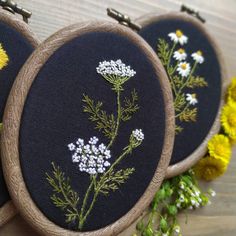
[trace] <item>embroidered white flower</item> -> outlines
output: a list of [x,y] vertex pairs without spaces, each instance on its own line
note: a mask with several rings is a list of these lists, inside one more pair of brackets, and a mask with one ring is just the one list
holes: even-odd
[[142,129],[135,129],[137,130],[133,130],[132,133],[133,137],[138,141],[143,141],[144,137],[144,135],[142,131]]
[[174,58],[178,61],[182,61],[186,59],[187,55],[184,49],[181,48],[179,49],[178,50],[174,52],[173,57]]
[[90,138],[88,144],[85,144],[83,139],[79,138],[75,143],[71,143],[68,145],[68,149],[73,152],[72,155],[72,162],[78,164],[79,169],[81,172],[85,172],[91,175],[94,175],[98,173],[104,173],[106,169],[106,168],[110,166],[110,162],[107,160],[111,158],[111,155],[110,150],[108,150],[106,146],[102,143],[98,145],[99,138],[95,137],[95,136]]
[[191,56],[197,63],[202,64],[204,62],[204,58],[202,52],[203,51],[198,50],[198,51],[194,53],[193,52]]
[[113,75],[121,77],[133,77],[136,73],[136,71],[130,68],[132,67],[128,66],[127,66],[119,59],[115,61],[114,60],[99,62],[99,66],[96,68],[97,72],[98,73],[104,76],[109,75]]
[[189,63],[185,62],[180,62],[178,65],[177,70],[179,74],[183,77],[187,77],[189,75],[190,71],[191,68]]
[[186,99],[189,103],[190,105],[194,105],[198,103],[197,97],[195,93],[191,94],[187,93],[186,95]]
[[176,42],[174,43],[180,43],[178,44],[183,45],[187,43],[188,39],[188,37],[184,35],[182,31],[178,29],[178,30],[175,31],[177,32],[172,32],[168,34],[168,35],[172,41]]

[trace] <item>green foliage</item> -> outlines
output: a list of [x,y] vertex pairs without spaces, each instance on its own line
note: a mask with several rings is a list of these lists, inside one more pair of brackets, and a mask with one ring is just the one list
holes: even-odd
[[176,114],[176,115],[183,110],[184,105],[185,107],[186,101],[184,93],[183,93],[181,94],[175,98],[174,102],[174,106]]
[[183,81],[179,76],[175,75],[172,77],[171,83],[172,82],[175,86],[177,88],[181,88],[183,85]]
[[196,121],[197,112],[197,108],[191,108],[193,109],[187,108],[179,115],[180,122],[181,121],[189,122]]
[[125,169],[122,169],[115,172],[114,170],[110,171],[108,175],[99,183],[99,190],[102,194],[107,195],[109,194],[109,191],[113,191],[113,192],[120,188],[119,187],[119,186],[125,183],[125,182],[135,170],[134,168],[129,168]]
[[[185,95],[185,89],[188,88],[192,89],[197,88],[202,88],[208,86],[208,84],[204,78],[199,76],[194,75],[196,68],[198,64],[196,61],[192,67],[191,65],[191,70],[188,76],[184,77],[179,74],[177,70],[179,61],[172,60],[174,53],[176,49],[176,42],[171,45],[163,38],[159,38],[157,46],[157,54],[165,68],[170,82],[173,94],[174,100],[175,115],[176,121],[183,122],[195,122],[197,115],[197,108],[191,109],[188,108],[189,105],[186,100]],[[175,133],[178,134],[184,130],[180,125],[176,125]]]
[[89,120],[90,120],[96,124],[95,127],[95,129],[97,129],[103,133],[107,138],[111,139],[114,135],[116,127],[116,123],[115,118],[113,114],[107,114],[106,111],[102,110],[103,103],[99,101],[100,102],[95,103],[90,97],[84,94],[83,96],[83,100],[82,101],[84,102],[83,111],[89,114]]
[[169,45],[164,39],[159,38],[158,40],[157,51],[158,56],[160,59],[163,65],[166,66],[168,63],[169,56],[170,52]]
[[136,90],[134,89],[131,93],[131,98],[129,98],[125,97],[123,104],[123,107],[121,109],[121,120],[123,121],[127,121],[131,119],[133,114],[139,110],[139,107],[137,103],[138,99],[138,96]]
[[208,84],[204,78],[202,77],[197,76],[195,77],[196,76],[191,76],[189,80],[186,85],[186,87],[191,88],[204,87],[208,86]]
[[201,191],[193,171],[190,170],[180,175],[164,181],[159,190],[155,195],[148,211],[137,224],[136,227],[137,232],[133,235],[138,236],[161,236],[163,235],[174,236],[176,235],[181,236],[180,227],[178,223],[177,216],[179,212],[188,209],[194,209],[205,206],[209,201],[210,191],[206,194]]
[[177,125],[175,127],[175,133],[176,135],[182,132],[183,128],[181,126]]
[[77,208],[78,203],[79,205],[79,197],[77,193],[72,188],[70,184],[70,179],[65,177],[65,173],[61,171],[59,167],[52,163],[53,170],[52,172],[52,176],[50,176],[47,172],[46,174],[46,178],[48,182],[52,188],[54,193],[51,197],[51,199],[54,205],[64,211],[67,223],[73,222],[79,218],[79,214]]

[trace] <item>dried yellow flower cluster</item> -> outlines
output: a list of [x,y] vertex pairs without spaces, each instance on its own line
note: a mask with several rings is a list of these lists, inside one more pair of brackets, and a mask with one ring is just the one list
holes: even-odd
[[236,78],[233,78],[231,84],[228,89],[227,96],[227,101],[222,110],[221,119],[222,132],[212,137],[212,138],[208,143],[208,154],[202,159],[198,162],[194,169],[197,176],[204,179],[208,181],[212,180],[221,175],[224,174],[227,169],[231,156],[231,147],[236,141]]

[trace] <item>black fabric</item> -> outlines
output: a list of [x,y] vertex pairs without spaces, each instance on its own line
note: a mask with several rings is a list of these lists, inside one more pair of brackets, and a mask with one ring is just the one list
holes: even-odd
[[29,92],[25,105],[22,118],[20,132],[20,159],[25,182],[33,200],[42,212],[52,221],[65,228],[75,229],[76,225],[66,225],[63,213],[51,203],[52,190],[45,178],[45,172],[51,172],[51,162],[54,161],[71,179],[73,188],[78,191],[82,200],[89,183],[89,174],[81,173],[71,159],[71,154],[66,146],[80,137],[86,140],[90,137],[96,135],[102,142],[107,143],[107,139],[102,136],[88,119],[88,115],[82,111],[82,94],[86,93],[94,99],[103,101],[105,110],[109,113],[116,113],[116,97],[109,84],[96,71],[99,62],[105,60],[114,60],[121,59],[126,65],[130,65],[138,73],[127,82],[122,97],[128,96],[134,87],[138,93],[140,110],[133,116],[132,120],[121,124],[119,135],[111,150],[113,158],[111,160],[112,164],[115,158],[128,143],[130,132],[137,128],[142,128],[145,135],[145,139],[140,147],[134,150],[131,156],[127,157],[119,166],[120,168],[135,167],[136,171],[124,185],[114,193],[110,193],[108,197],[100,196],[83,230],[94,230],[105,226],[117,220],[131,209],[144,192],[153,176],[161,154],[165,129],[165,118],[163,97],[158,79],[150,62],[139,48],[122,36],[112,33],[95,32],[86,34],[69,42],[57,50],[49,59],[39,72]]
[[150,45],[157,53],[157,48],[158,38],[163,38],[170,42],[171,42],[167,35],[171,32],[174,32],[178,29],[182,30],[185,35],[188,36],[188,43],[182,46],[188,54],[187,61],[190,61],[193,65],[193,61],[189,52],[193,53],[198,50],[203,51],[205,62],[199,66],[197,70],[196,69],[197,74],[205,78],[208,83],[208,87],[191,90],[191,88],[185,91],[189,93],[196,92],[199,101],[197,105],[198,109],[197,122],[189,122],[191,123],[182,122],[181,125],[184,129],[180,134],[176,135],[173,153],[172,155],[171,164],[177,163],[183,160],[199,147],[211,128],[216,117],[219,107],[221,95],[221,85],[222,81],[219,62],[214,49],[204,34],[190,22],[188,22],[177,18],[175,19],[171,19],[161,20],[157,22],[154,22],[142,28],[139,33]]
[[[2,118],[7,98],[14,80],[20,69],[26,60],[33,50],[33,48],[26,38],[21,34],[14,29],[2,22],[0,22],[0,42],[6,51],[8,55],[10,60],[8,65],[1,70],[0,71],[0,122],[2,122]],[[4,205],[10,198],[4,181],[1,165],[0,166],[0,207]]]

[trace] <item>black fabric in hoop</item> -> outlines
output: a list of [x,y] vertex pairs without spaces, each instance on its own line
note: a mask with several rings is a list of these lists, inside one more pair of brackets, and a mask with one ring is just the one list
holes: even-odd
[[[7,66],[0,70],[0,122],[2,122],[2,118],[7,98],[13,83],[19,71],[26,60],[33,51],[33,47],[29,42],[23,35],[13,28],[7,25],[6,23],[0,22],[0,42],[7,53],[9,57],[9,62]],[[0,207],[2,207],[6,202],[10,200],[10,198],[6,186],[3,175],[1,165],[0,168]]]
[[116,192],[110,193],[108,197],[100,196],[83,230],[88,231],[99,229],[113,223],[130,210],[143,194],[151,180],[157,167],[163,146],[165,131],[165,116],[163,94],[153,66],[142,50],[127,38],[111,32],[94,32],[85,34],[68,42],[57,50],[42,67],[34,81],[26,99],[21,121],[19,146],[20,152],[20,161],[24,180],[32,199],[46,217],[58,225],[67,229],[76,230],[76,224],[67,225],[62,211],[54,206],[50,199],[52,190],[45,178],[45,172],[51,173],[51,161],[55,162],[70,177],[72,186],[83,196],[88,184],[89,178],[87,174],[79,172],[78,168],[71,160],[71,155],[66,145],[81,137],[86,140],[90,137],[95,135],[99,137],[102,142],[106,143],[106,139],[95,129],[82,109],[82,94],[85,93],[104,103],[104,109],[111,113],[116,109],[116,97],[107,82],[95,71],[100,61],[121,59],[125,64],[130,66],[136,71],[136,75],[127,82],[122,97],[129,95],[134,87],[137,91],[139,99],[138,101],[140,108],[131,120],[121,125],[118,137],[112,149],[112,155],[116,156],[125,145],[132,130],[139,128],[143,130],[145,137],[142,145],[120,164],[119,168],[135,167],[135,172],[125,184],[120,187]]
[[175,18],[158,20],[158,21],[148,24],[141,29],[139,33],[150,45],[156,53],[157,51],[158,38],[164,38],[169,44],[171,41],[167,34],[174,32],[179,28],[188,38],[188,43],[182,46],[178,46],[184,48],[188,54],[188,60],[192,65],[193,61],[190,54],[198,50],[203,51],[205,62],[198,67],[197,74],[205,78],[208,83],[208,87],[204,88],[189,89],[184,91],[190,93],[195,92],[198,97],[198,103],[197,105],[198,109],[197,122],[181,123],[181,125],[184,129],[180,134],[176,135],[173,152],[170,164],[175,164],[186,159],[190,155],[199,147],[209,132],[216,118],[220,104],[221,96],[222,79],[220,65],[215,50],[209,40],[203,32],[190,22],[177,17]]

